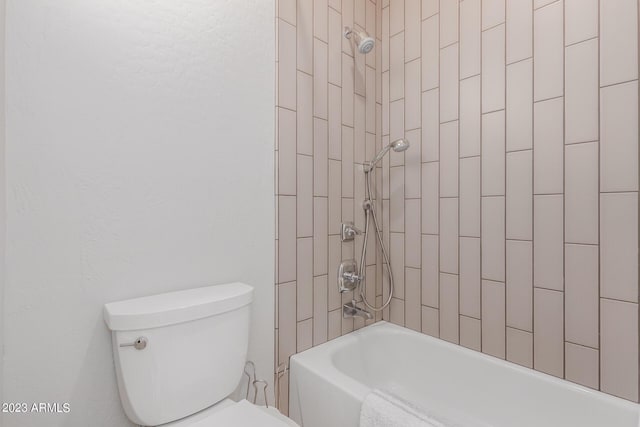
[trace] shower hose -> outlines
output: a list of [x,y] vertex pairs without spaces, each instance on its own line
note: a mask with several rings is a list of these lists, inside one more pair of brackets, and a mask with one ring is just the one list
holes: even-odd
[[[371,187],[371,171],[376,170],[372,167],[369,171],[365,170],[366,197],[363,206],[365,213],[365,225],[363,243],[361,255],[359,271],[358,275],[362,278],[360,282],[360,296],[363,303],[367,308],[373,311],[380,311],[384,309],[390,304],[394,291],[394,283],[390,260],[384,244],[372,200]],[[366,299],[365,290],[366,279],[365,272],[366,255],[370,221],[372,218],[375,231],[381,250],[384,260],[384,264],[387,268],[389,279],[389,294],[387,299],[382,306],[378,307],[372,304]],[[384,265],[383,267],[383,275],[384,273]]]

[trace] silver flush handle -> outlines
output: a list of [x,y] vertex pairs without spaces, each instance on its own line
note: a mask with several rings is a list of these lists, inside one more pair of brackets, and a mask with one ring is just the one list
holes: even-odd
[[133,347],[137,350],[141,350],[145,349],[148,343],[147,339],[144,337],[138,337],[134,342],[130,343],[120,344],[119,347]]

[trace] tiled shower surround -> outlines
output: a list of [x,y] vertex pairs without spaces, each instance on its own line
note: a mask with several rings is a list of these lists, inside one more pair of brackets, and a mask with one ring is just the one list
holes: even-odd
[[[278,236],[277,361],[285,363],[290,355],[362,326],[362,321],[342,320],[335,276],[340,259],[354,258],[354,244],[339,244],[340,218],[362,225],[363,175],[360,165],[388,142],[405,136],[413,145],[404,153],[391,153],[377,171],[378,208],[382,211],[384,239],[390,250],[397,291],[383,319],[632,401],[638,401],[638,0],[424,0],[280,1],[277,20],[278,38]],[[344,25],[366,28],[378,40],[375,52],[365,56],[354,52],[341,36]],[[378,304],[387,291],[379,256],[367,259],[368,295],[376,294]],[[355,242],[355,253],[359,255],[360,241]]]

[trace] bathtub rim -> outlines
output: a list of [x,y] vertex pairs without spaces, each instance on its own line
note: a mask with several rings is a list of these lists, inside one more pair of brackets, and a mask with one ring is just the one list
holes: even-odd
[[[337,351],[356,341],[363,335],[373,334],[377,332],[389,332],[406,335],[423,340],[445,349],[460,352],[474,358],[518,372],[582,394],[590,395],[599,400],[621,409],[636,411],[640,426],[640,403],[616,396],[597,390],[539,371],[490,355],[419,332],[385,321],[377,322],[331,340],[292,356],[290,362],[290,371],[297,365],[307,370],[322,379],[333,384],[349,395],[362,401],[371,390],[369,386],[358,381],[334,365],[333,357]],[[291,373],[289,378],[291,382]]]

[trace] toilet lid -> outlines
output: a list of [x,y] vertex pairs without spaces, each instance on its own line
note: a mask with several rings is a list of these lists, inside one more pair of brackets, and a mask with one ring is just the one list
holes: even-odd
[[191,423],[185,424],[191,427],[270,427],[288,427],[297,425],[282,415],[269,413],[262,408],[243,400],[227,406],[204,417],[199,417]]

